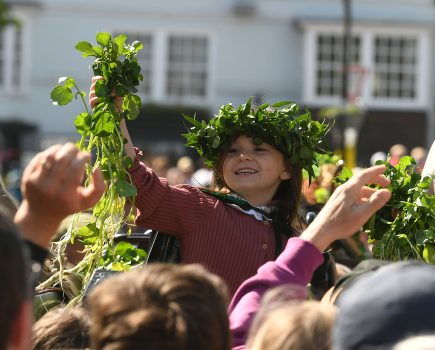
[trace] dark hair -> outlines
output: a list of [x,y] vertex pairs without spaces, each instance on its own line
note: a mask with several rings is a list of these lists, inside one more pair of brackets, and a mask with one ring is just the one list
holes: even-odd
[[[292,164],[289,158],[280,152],[283,155],[285,168],[291,173],[290,179],[281,181],[273,199],[278,210],[277,220],[277,224],[280,229],[280,231],[285,232],[284,227],[290,228],[294,226],[295,222],[299,220],[298,210],[300,205],[302,194],[302,185],[303,181],[302,166],[299,164]],[[210,188],[216,191],[229,191],[230,189],[225,183],[223,175],[223,163],[228,151],[223,153],[213,169],[213,176]],[[272,143],[267,143],[270,145],[279,151]]]
[[89,333],[90,321],[88,313],[83,307],[65,308],[59,307],[49,311],[35,323],[32,330],[33,334],[33,350],[68,349],[88,348],[90,345],[90,340]]
[[11,332],[11,327],[19,312],[24,302],[30,298],[29,267],[27,252],[22,241],[19,236],[16,228],[12,221],[0,211],[0,278],[1,282],[0,291],[0,349],[5,349],[8,343]]
[[98,350],[137,349],[141,348],[165,350],[193,350],[197,349],[230,350],[229,320],[227,315],[228,297],[226,287],[222,280],[199,265],[150,264],[143,268],[137,268],[104,280],[93,289],[87,301],[91,312],[91,339],[93,348]]

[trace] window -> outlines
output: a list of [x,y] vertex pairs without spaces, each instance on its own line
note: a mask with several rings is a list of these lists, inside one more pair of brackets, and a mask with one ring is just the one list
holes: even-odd
[[[425,79],[425,72],[429,71],[430,39],[430,29],[418,28],[395,28],[362,26],[355,25],[352,32],[349,75],[349,95],[367,107],[386,108],[425,108],[429,105],[428,88],[429,79]],[[336,105],[341,103],[342,76],[343,32],[339,26],[309,23],[306,27],[305,36],[305,61],[304,97],[305,103],[315,106]]]
[[373,96],[377,98],[414,98],[416,95],[416,77],[417,39],[413,38],[405,38],[385,36],[375,36],[374,63],[374,73]]
[[[318,96],[340,96],[342,88],[342,77],[343,36],[339,35],[319,35],[317,39],[317,61],[316,84],[316,91]],[[353,64],[360,62],[360,37],[353,37],[351,41],[351,45],[350,62]]]
[[22,72],[23,64],[23,44],[22,46],[23,37],[22,30],[19,28],[11,25],[3,29],[0,33],[0,89],[3,91],[8,91],[15,92],[23,86],[22,82],[23,76]]
[[121,33],[126,33],[129,43],[137,40],[142,42],[143,48],[138,54],[137,58],[144,79],[139,88],[139,92],[146,102],[189,104],[201,105],[209,103],[211,81],[210,64],[210,37],[205,34],[180,34],[163,30],[150,31],[145,33],[138,31],[113,31],[115,37]]
[[179,36],[171,35],[168,39],[167,66],[166,83],[166,95],[174,97],[180,96],[189,97],[204,97],[207,95],[208,67],[208,42],[206,38],[202,37]]

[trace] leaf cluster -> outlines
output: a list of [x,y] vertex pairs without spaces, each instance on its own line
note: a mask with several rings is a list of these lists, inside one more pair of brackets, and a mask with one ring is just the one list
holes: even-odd
[[230,103],[221,107],[217,115],[209,120],[200,122],[190,116],[184,115],[185,119],[192,124],[187,133],[183,134],[187,141],[187,146],[194,147],[208,166],[213,167],[217,162],[221,154],[225,152],[236,136],[245,135],[253,138],[254,144],[258,145],[265,142],[275,146],[280,151],[294,164],[300,164],[308,173],[311,178],[315,175],[313,167],[317,165],[317,155],[329,153],[323,147],[323,140],[330,127],[326,124],[313,120],[310,113],[306,108],[303,112],[298,105],[290,101],[283,101],[270,105],[266,103],[254,109],[251,104],[252,96],[246,103],[236,108]]
[[146,257],[146,252],[142,249],[136,247],[130,243],[126,242],[119,242],[113,247],[109,247],[103,251],[102,256],[100,260],[100,266],[104,266],[106,269],[118,271],[123,271],[127,270],[133,266],[138,264],[144,261]]
[[364,226],[364,230],[368,233],[370,241],[373,245],[373,257],[385,260],[400,260],[415,259],[422,260],[428,263],[435,263],[435,196],[428,194],[427,190],[431,184],[432,180],[430,176],[423,177],[415,171],[416,163],[412,157],[406,156],[401,158],[398,164],[394,166],[382,160],[376,163],[386,165],[385,175],[390,181],[388,188],[393,194],[387,204],[372,216]]
[[[88,224],[79,229],[74,227],[74,223],[77,219],[73,221],[65,237],[58,246],[58,255],[62,256],[68,241],[80,240],[85,246],[85,258],[71,271],[83,274],[83,291],[85,289],[92,273],[96,267],[104,267],[119,270],[124,270],[145,260],[145,252],[130,245],[114,243],[114,235],[131,219],[125,209],[127,203],[132,204],[136,191],[130,180],[128,170],[133,161],[125,155],[124,146],[126,142],[120,128],[120,123],[123,118],[132,120],[138,116],[141,103],[140,97],[135,94],[142,77],[136,55],[143,45],[139,42],[126,43],[127,36],[122,34],[112,39],[109,33],[99,32],[96,36],[97,45],[94,46],[84,40],[76,44],[76,49],[82,53],[83,57],[95,57],[92,67],[94,75],[101,75],[104,79],[97,82],[95,90],[100,102],[92,111],[88,110],[85,98],[86,94],[81,91],[72,77],[60,78],[58,85],[50,92],[53,103],[60,106],[70,103],[74,97],[82,100],[85,110],[76,117],[74,122],[77,131],[81,136],[78,147],[94,154],[94,162],[87,165],[88,183],[90,176],[97,166],[102,170],[107,186],[105,193],[92,210],[92,218]],[[115,103],[115,94],[123,98],[122,111],[118,109]]]

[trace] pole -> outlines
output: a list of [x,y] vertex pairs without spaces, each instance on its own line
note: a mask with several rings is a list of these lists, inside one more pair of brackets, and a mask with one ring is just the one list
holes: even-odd
[[349,67],[351,63],[352,37],[351,29],[352,25],[351,0],[343,0],[343,43],[342,66],[342,85],[341,96],[343,113],[341,117],[342,119],[341,125],[342,127],[342,147],[344,159],[347,167],[352,168],[356,166],[356,146],[358,135],[358,131],[353,127],[348,126],[348,119],[349,117],[346,112],[349,101]]

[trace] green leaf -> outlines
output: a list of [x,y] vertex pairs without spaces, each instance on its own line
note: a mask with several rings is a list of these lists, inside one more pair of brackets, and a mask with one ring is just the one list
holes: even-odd
[[63,86],[64,86],[71,89],[74,87],[75,81],[72,77],[60,77],[58,81],[58,85],[63,84]]
[[350,179],[353,175],[352,171],[348,168],[347,167],[343,167],[343,168],[339,175],[336,176],[333,180],[333,182],[337,184],[341,184],[344,183]]
[[126,269],[125,265],[120,262],[114,262],[108,265],[108,267],[113,271],[125,271]]
[[73,93],[70,88],[69,88],[65,86],[56,86],[52,91],[50,96],[53,102],[53,104],[61,106],[66,105],[72,101],[73,97]]
[[127,119],[130,120],[135,120],[139,114],[139,108],[137,104],[136,105],[137,101],[136,99],[132,98],[132,95],[127,95],[124,99],[122,104],[122,108]]
[[95,223],[91,223],[87,225],[80,228],[77,234],[78,239],[81,241],[86,245],[92,244],[96,242],[96,241],[99,236],[99,232],[100,232]]
[[312,152],[311,148],[305,145],[301,148],[300,153],[300,157],[303,159],[310,159],[312,156]]
[[123,34],[116,36],[113,40],[113,42],[117,45],[118,49],[118,54],[122,55],[124,52],[124,45],[126,41],[127,37],[125,34]]
[[119,256],[127,259],[131,257],[131,251],[134,251],[135,247],[130,243],[126,242],[118,242],[115,248],[115,254],[119,255]]
[[430,244],[426,245],[423,251],[423,259],[428,263],[434,263],[435,261],[435,249],[434,245]]
[[141,50],[143,49],[143,44],[139,41],[134,41],[131,45],[132,50],[135,54],[136,53]]
[[241,112],[241,116],[244,117],[248,116],[251,111],[252,97],[250,97],[247,102],[246,102],[242,108],[243,108],[243,111]]
[[110,33],[104,32],[98,32],[96,36],[96,39],[97,43],[103,46],[107,46],[109,43],[111,39],[111,37]]
[[90,114],[86,112],[82,112],[84,113],[81,113],[75,118],[74,123],[77,130],[80,134],[84,135],[88,132],[90,131],[92,123],[92,118]]
[[[103,52],[103,49],[102,48],[97,46],[93,46],[92,49],[93,54],[98,57],[102,56]],[[88,54],[86,53],[82,54],[84,55]]]
[[[111,135],[113,133],[115,126],[114,120],[112,115],[108,112],[102,112],[104,113],[99,113],[95,119],[94,117],[94,124],[92,128],[93,133],[97,136],[104,137]],[[94,116],[95,118],[95,113]]]
[[195,127],[202,128],[202,123],[191,117],[185,114],[182,114],[183,117]]
[[115,183],[115,190],[117,194],[123,197],[131,197],[136,195],[137,191],[136,187],[128,182],[123,180],[120,180]]
[[81,52],[87,52],[92,50],[92,46],[89,42],[85,41],[80,41],[75,45],[75,49]]
[[293,102],[288,100],[287,101],[283,101],[277,102],[271,105],[273,106],[270,107],[277,108],[278,108],[292,104],[293,104]]
[[103,80],[97,80],[95,86],[95,93],[97,97],[105,97],[109,95],[109,90],[107,85],[105,81]]
[[124,169],[128,169],[133,165],[133,161],[132,158],[128,157],[124,157],[122,161],[122,164]]

